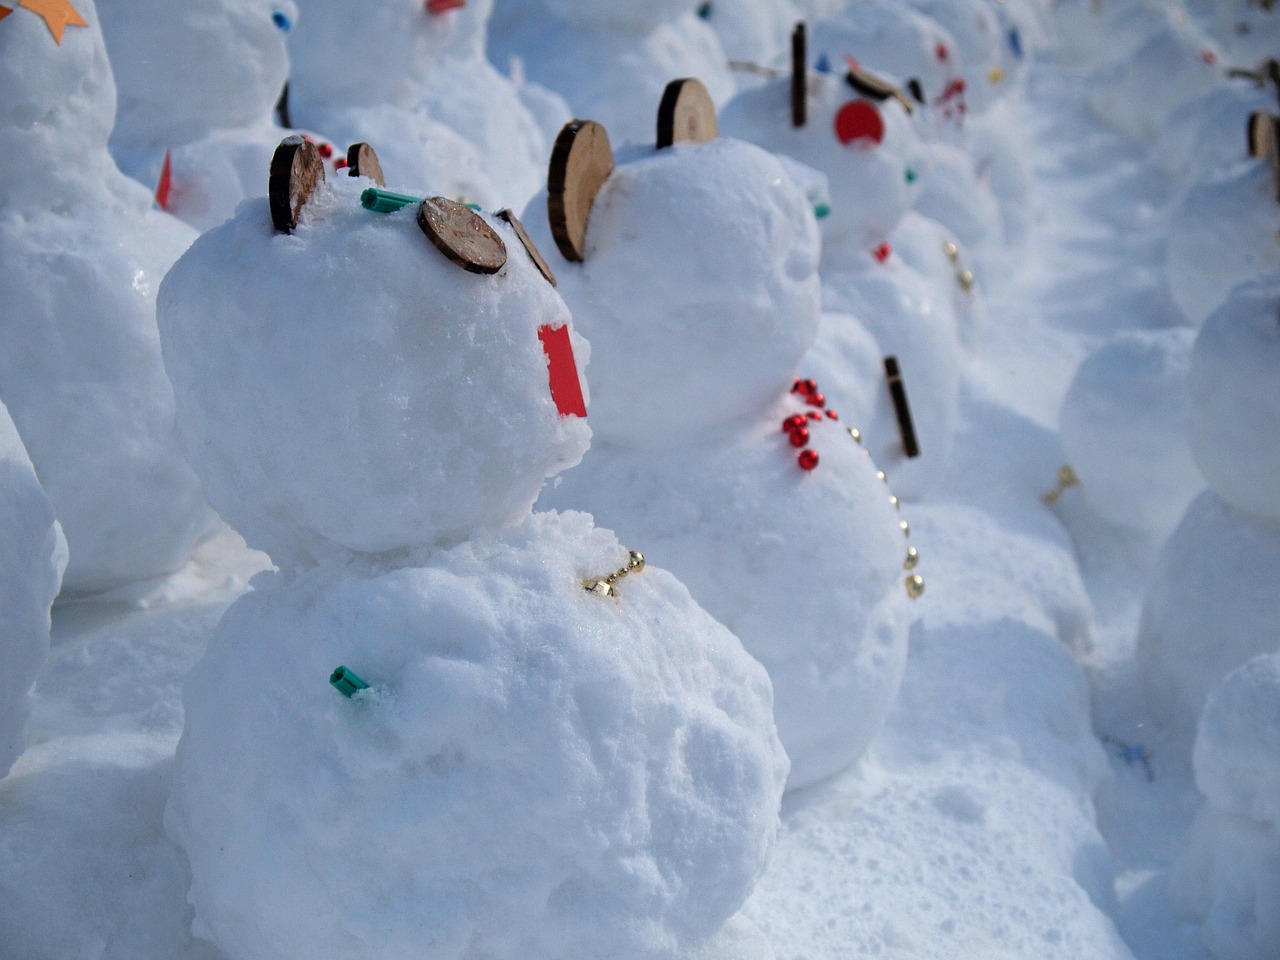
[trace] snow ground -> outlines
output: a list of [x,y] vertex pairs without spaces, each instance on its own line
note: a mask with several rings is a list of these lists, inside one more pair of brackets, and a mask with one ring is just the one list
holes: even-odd
[[[1174,311],[1161,284],[1161,207],[1168,185],[1137,149],[1100,126],[1085,111],[1082,83],[1050,59],[1033,68],[1021,114],[1037,163],[1037,207],[1033,239],[991,294],[991,321],[966,372],[956,463],[944,492],[907,511],[928,584],[899,702],[871,755],[858,769],[787,799],[782,837],[746,913],[772,936],[779,960],[823,960],[840,956],[1201,959],[1195,927],[1180,920],[1165,899],[1164,878],[1199,802],[1188,760],[1145,722],[1132,666],[1140,599],[1158,547],[1101,521],[1072,490],[1050,510],[1040,500],[1064,459],[1056,439],[1057,410],[1076,366],[1091,348],[1118,329],[1160,328]],[[222,612],[266,561],[225,531],[204,544],[188,569],[163,582],[97,602],[55,608],[52,656],[38,683],[28,751],[0,786],[0,944],[17,960],[219,960],[212,948],[190,937],[182,861],[161,828],[173,751],[182,728],[181,681]]]

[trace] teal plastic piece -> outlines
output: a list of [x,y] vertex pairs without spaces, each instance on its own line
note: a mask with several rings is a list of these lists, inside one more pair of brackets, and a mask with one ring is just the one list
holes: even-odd
[[482,208],[479,204],[472,202],[467,202],[462,205],[472,211],[478,213],[482,212]]
[[369,685],[355,673],[345,666],[340,666],[334,670],[329,679],[330,684],[346,697],[351,698],[358,690],[367,689]]
[[421,203],[423,198],[414,197],[376,188],[366,188],[361,195],[361,203],[364,208],[376,212],[387,213],[396,211],[408,205]]
[[912,183],[916,180],[917,176],[916,172],[912,168],[907,168],[905,172],[905,178],[907,183]]
[[831,209],[829,205],[825,203],[819,203],[814,206],[814,214],[816,218],[820,220],[825,218],[831,213]]

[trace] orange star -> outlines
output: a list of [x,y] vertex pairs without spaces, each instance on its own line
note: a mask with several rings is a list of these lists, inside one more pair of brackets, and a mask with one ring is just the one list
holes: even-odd
[[44,19],[56,42],[60,45],[65,28],[69,25],[88,27],[88,24],[68,0],[19,0],[19,5],[35,13]]

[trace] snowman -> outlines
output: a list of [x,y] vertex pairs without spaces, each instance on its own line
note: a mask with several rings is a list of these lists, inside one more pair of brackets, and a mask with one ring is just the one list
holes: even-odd
[[695,13],[698,4],[692,0],[650,0],[644,3],[620,3],[615,0],[499,0],[491,29],[490,48],[499,63],[513,57],[520,58],[529,77],[565,97],[577,117],[597,117],[618,138],[645,144],[652,135],[647,111],[673,77],[694,76],[702,78],[717,103],[729,99],[735,88],[727,57],[712,27]]
[[364,179],[327,179],[310,143],[286,139],[273,165],[270,200],[247,202],[230,222],[202,236],[165,279],[160,298],[162,334],[178,395],[181,432],[211,496],[251,544],[267,550],[279,566],[229,609],[184,688],[185,720],[166,825],[189,859],[195,932],[233,959],[353,958],[772,957],[767,941],[737,913],[762,870],[775,830],[787,762],[774,730],[767,674],[676,580],[581,514],[530,513],[544,480],[579,461],[590,438],[578,368],[589,352],[515,215],[485,217],[447,199],[388,194]]
[[[848,64],[845,74],[810,72],[800,43],[791,77],[740,93],[724,111],[724,130],[825,173],[829,186],[830,204],[817,208],[822,235],[822,298],[827,311],[858,318],[830,316],[819,333],[812,370],[834,396],[855,395],[866,382],[883,382],[879,357],[867,358],[866,333],[873,335],[881,354],[897,357],[910,399],[919,443],[914,455],[904,448],[887,391],[875,391],[872,408],[859,408],[862,429],[874,458],[893,479],[894,491],[907,499],[923,496],[943,472],[951,451],[958,398],[961,354],[955,295],[967,300],[974,293],[974,274],[961,264],[964,254],[958,243],[937,234],[929,241],[917,229],[904,247],[927,257],[931,241],[946,265],[927,279],[890,240],[909,209],[917,180],[919,142],[907,109],[917,112],[899,87],[859,66]],[[920,260],[929,270],[938,270],[937,261]]]
[[816,335],[820,316],[817,228],[808,202],[773,156],[745,142],[717,138],[713,102],[698,80],[682,80],[670,85],[657,121],[659,147],[632,147],[615,157],[603,126],[582,120],[566,126],[553,152],[546,196],[535,197],[525,215],[581,328],[593,342],[595,444],[586,460],[542,494],[545,505],[585,509],[624,538],[644,536],[650,556],[679,575],[703,606],[736,633],[773,679],[778,730],[793,764],[789,788],[808,786],[841,770],[863,755],[896,697],[904,665],[913,600],[924,588],[895,500],[857,432],[818,384],[793,377]]
[[90,594],[179,569],[214,519],[174,438],[172,391],[162,365],[154,313],[155,291],[167,268],[195,236],[187,226],[152,208],[149,192],[119,172],[107,151],[115,92],[93,3],[76,0],[74,21],[20,7],[0,20],[0,77],[9,107],[0,132],[7,173],[0,187],[0,261],[5,264],[5,301],[0,316],[0,392],[65,532],[70,556],[63,587],[68,593]]
[[119,91],[117,121],[109,145],[124,172],[155,190],[158,205],[202,231],[227,219],[241,199],[254,193],[281,134],[274,113],[290,71],[285,38],[299,18],[294,0],[187,0],[179,5],[155,0],[111,0],[103,5],[102,27]]
[[[1280,126],[1268,114],[1258,112],[1239,124],[1247,135],[1252,156],[1210,173],[1188,190],[1171,215],[1165,267],[1170,294],[1185,321],[1197,326],[1225,300],[1232,289],[1242,282],[1280,271]],[[1244,145],[1247,136],[1241,135],[1238,142]]]
[[1280,567],[1280,489],[1275,482],[1280,450],[1275,440],[1280,424],[1280,275],[1240,287],[1202,326],[1192,351],[1189,380],[1191,449],[1209,488],[1194,500],[1161,552],[1158,567],[1144,601],[1137,643],[1138,667],[1150,709],[1178,737],[1190,738],[1208,695],[1227,675],[1253,656],[1280,649],[1276,628],[1278,605],[1270,585]]
[[479,203],[521,204],[537,189],[547,148],[546,137],[532,108],[550,113],[553,130],[568,118],[568,107],[547,91],[517,83],[499,73],[485,56],[486,33],[493,0],[376,0],[362,5],[358,18],[350,16],[349,4],[332,0],[303,0],[301,22],[289,38],[293,69],[289,87],[293,120],[346,142],[365,141],[376,144],[390,176],[402,178],[413,175],[454,196],[462,195]]
[[1234,960],[1265,960],[1273,955],[1280,940],[1280,652],[1257,656],[1230,674],[1210,696],[1199,724],[1194,751],[1195,779],[1206,799],[1191,828],[1188,843],[1170,875],[1170,897],[1200,924],[1200,938],[1214,956]]
[[50,607],[58,591],[66,561],[65,541],[48,500],[40,486],[30,460],[4,405],[0,402],[0,618],[6,627],[0,637],[0,652],[6,667],[0,679],[0,778],[4,777],[24,748],[24,727],[30,710],[29,692],[49,652]]

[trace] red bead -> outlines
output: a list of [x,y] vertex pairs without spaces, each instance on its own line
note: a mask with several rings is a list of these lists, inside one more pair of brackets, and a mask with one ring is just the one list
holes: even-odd
[[328,143],[322,143],[317,147],[318,152],[323,158],[327,159],[332,155],[333,151],[332,145]]
[[810,435],[808,428],[803,426],[790,432],[790,444],[796,447],[804,447],[808,442]]
[[832,420],[838,420],[838,415],[836,411],[829,409],[825,411],[828,418]]
[[949,51],[946,45],[942,43],[938,43],[935,48],[935,53],[938,59],[944,61],[948,59],[949,55]]
[[1205,50],[1202,54],[1202,58],[1206,64],[1212,66],[1216,64],[1217,60],[1216,54],[1211,50]]
[[808,470],[814,469],[818,464],[819,460],[819,456],[817,452],[811,449],[805,449],[799,454],[797,462],[801,469]]
[[793,381],[791,392],[796,393],[801,392],[801,386],[802,382],[801,378],[797,377]]
[[785,419],[782,423],[782,431],[789,432],[805,426],[807,417],[803,414],[795,414]]
[[335,170],[343,169],[348,166],[347,158],[338,158],[334,163]]
[[881,243],[874,251],[873,256],[878,263],[883,263],[887,260],[893,250],[888,242]]
[[810,405],[818,407],[825,407],[825,396],[821,393],[815,392],[808,395],[805,402]]

